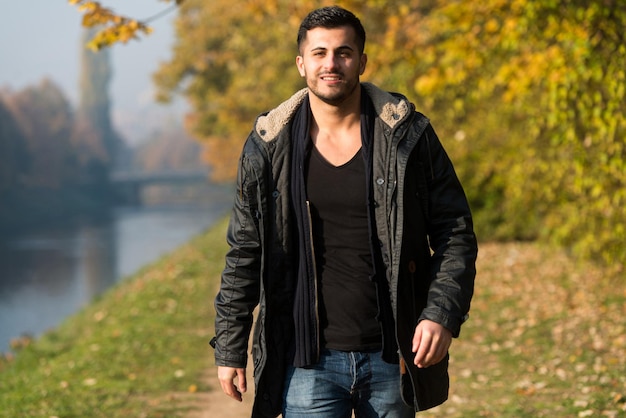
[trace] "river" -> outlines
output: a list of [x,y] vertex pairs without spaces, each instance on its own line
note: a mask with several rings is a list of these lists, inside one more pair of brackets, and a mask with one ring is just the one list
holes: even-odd
[[114,209],[106,216],[69,220],[28,230],[9,239],[0,239],[0,353],[8,351],[11,339],[24,335],[37,337],[89,303],[98,295],[119,281],[180,246],[210,226],[228,212],[233,195],[223,188],[214,188],[209,199],[194,203],[185,203]]

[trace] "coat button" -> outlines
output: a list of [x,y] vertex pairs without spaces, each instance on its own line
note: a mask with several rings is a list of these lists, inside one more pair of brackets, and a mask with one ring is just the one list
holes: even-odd
[[379,185],[383,185],[384,183],[385,182],[383,178],[378,178],[377,177],[376,182]]

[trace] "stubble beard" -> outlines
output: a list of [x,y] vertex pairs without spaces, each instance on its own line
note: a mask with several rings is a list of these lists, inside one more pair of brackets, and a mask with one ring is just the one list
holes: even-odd
[[308,82],[308,87],[310,92],[323,102],[329,105],[337,106],[344,102],[347,98],[351,97],[355,90],[359,84],[359,78],[357,77],[356,79],[332,88],[327,92],[323,92],[319,89],[317,84],[318,78],[314,78]]

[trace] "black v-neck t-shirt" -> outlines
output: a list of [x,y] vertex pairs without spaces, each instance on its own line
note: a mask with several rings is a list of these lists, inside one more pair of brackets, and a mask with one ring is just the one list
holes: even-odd
[[311,209],[313,239],[316,263],[322,344],[326,348],[344,351],[358,351],[378,349],[383,345],[378,313],[378,308],[375,283],[371,279],[374,272],[371,252],[366,195],[365,161],[361,150],[348,162],[340,166],[331,165],[314,146],[309,155],[306,173],[307,195]]

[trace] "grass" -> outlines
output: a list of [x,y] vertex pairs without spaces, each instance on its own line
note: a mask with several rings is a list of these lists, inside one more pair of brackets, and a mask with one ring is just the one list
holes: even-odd
[[450,402],[423,415],[429,417],[626,417],[626,285],[619,275],[607,276],[607,272],[592,265],[576,262],[561,251],[529,243],[485,244],[480,251],[476,289],[470,320],[463,328],[461,338],[452,344],[451,385]]
[[[626,412],[626,286],[622,279],[591,265],[576,262],[560,251],[530,243],[488,244],[481,245],[475,294],[470,319],[451,348],[451,399],[442,406],[417,415],[427,417],[624,417]],[[191,404],[184,399],[219,388],[207,387],[203,375],[214,366],[208,341],[213,334],[213,300],[223,262],[226,223],[222,221],[212,229],[166,257],[119,284],[82,311],[71,317],[55,330],[0,361],[0,417],[185,417]],[[185,392],[189,397],[174,396]]]
[[175,401],[169,394],[183,392],[189,393],[211,390],[202,383],[202,375],[212,364],[208,342],[212,335],[213,317],[213,296],[223,262],[224,232],[223,222],[211,231],[194,239],[190,243],[114,287],[85,309],[68,319],[57,329],[19,350],[14,359],[10,355],[0,362],[0,417],[170,417],[184,413],[185,406]]

